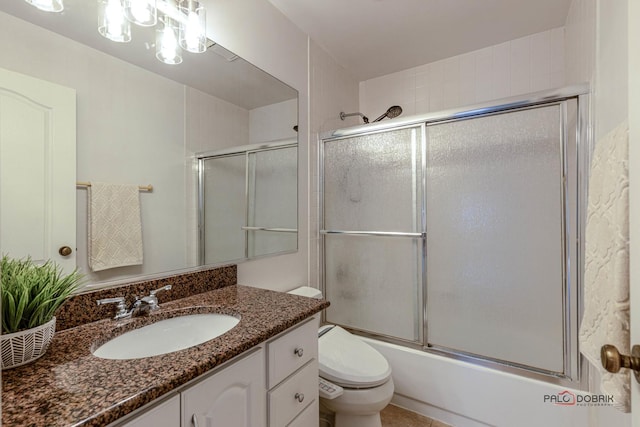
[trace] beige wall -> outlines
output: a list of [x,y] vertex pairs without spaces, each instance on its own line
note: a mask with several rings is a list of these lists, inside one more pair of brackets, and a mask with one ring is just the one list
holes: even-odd
[[309,117],[307,36],[283,15],[267,0],[238,0],[232,1],[202,0],[207,9],[207,33],[208,37],[299,91],[299,154],[298,211],[299,222],[298,249],[296,253],[245,262],[238,265],[238,281],[242,284],[277,290],[287,290],[308,282],[308,147]]
[[[583,82],[588,82],[591,86],[592,144],[628,117],[628,74],[627,0],[612,1],[606,0],[573,0],[565,23],[566,39],[565,43],[567,63],[566,74],[568,84]],[[592,408],[588,424],[593,427],[604,426],[631,426],[631,416],[608,407]],[[600,380],[597,370],[591,366],[589,370],[589,387],[592,392],[598,393]]]

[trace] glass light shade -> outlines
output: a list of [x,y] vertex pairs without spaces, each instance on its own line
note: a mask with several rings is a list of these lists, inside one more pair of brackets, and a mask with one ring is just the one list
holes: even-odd
[[63,0],[24,0],[29,4],[41,10],[48,12],[63,12],[64,8]]
[[100,34],[106,38],[115,42],[129,42],[131,39],[131,29],[130,22],[125,18],[123,5],[121,0],[98,0],[98,30]]
[[156,0],[124,0],[124,12],[127,19],[133,23],[142,26],[152,26],[156,25],[157,21]]
[[197,53],[202,53],[206,51],[207,38],[206,37],[206,11],[204,7],[200,2],[193,0],[182,0],[179,4],[179,10],[184,17],[180,24],[179,42],[181,47],[188,52]]
[[164,18],[159,21],[163,23],[156,31],[156,55],[157,59],[164,63],[172,65],[179,64],[182,62],[181,50],[178,41],[178,24],[172,19],[165,16]]

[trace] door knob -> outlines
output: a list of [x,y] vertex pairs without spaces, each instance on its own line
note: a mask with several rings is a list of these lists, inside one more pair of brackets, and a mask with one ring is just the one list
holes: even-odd
[[59,254],[62,256],[68,256],[72,253],[72,249],[68,246],[63,246],[59,248]]
[[640,384],[640,345],[633,345],[631,355],[621,355],[615,346],[607,344],[601,347],[601,362],[606,371],[613,373],[617,373],[622,368],[627,368],[633,370],[636,379]]

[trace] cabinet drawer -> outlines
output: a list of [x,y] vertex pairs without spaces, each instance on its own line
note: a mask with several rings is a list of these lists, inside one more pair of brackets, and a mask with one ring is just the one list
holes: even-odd
[[285,427],[299,414],[312,403],[318,400],[318,365],[316,360],[314,359],[293,375],[273,390],[269,392],[269,427]]
[[276,339],[268,344],[268,387],[272,388],[312,359],[317,358],[318,346],[318,339],[317,335],[318,325],[318,317],[316,316],[304,324],[288,332],[284,335]]
[[317,399],[311,404],[286,427],[313,427],[318,426],[319,422],[319,400]]

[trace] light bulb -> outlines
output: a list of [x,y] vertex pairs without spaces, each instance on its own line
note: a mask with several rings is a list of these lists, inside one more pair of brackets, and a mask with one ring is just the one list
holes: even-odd
[[116,42],[129,42],[131,39],[131,31],[129,22],[125,19],[124,12],[121,0],[99,0],[100,4],[99,15],[99,29],[100,34],[109,39]]
[[190,52],[199,53],[206,51],[206,36],[205,32],[206,22],[206,10],[198,1],[192,0],[183,0],[180,4],[180,11],[183,17],[180,27],[180,44],[182,48]]
[[194,51],[198,50],[200,40],[201,32],[199,23],[199,19],[196,13],[190,11],[187,21],[185,31],[185,36],[184,38],[186,47],[188,51]]
[[176,35],[175,26],[170,18],[165,18],[163,29],[158,29],[156,34],[156,57],[162,62],[172,65],[179,64],[182,62],[182,58],[180,54],[180,49]]

